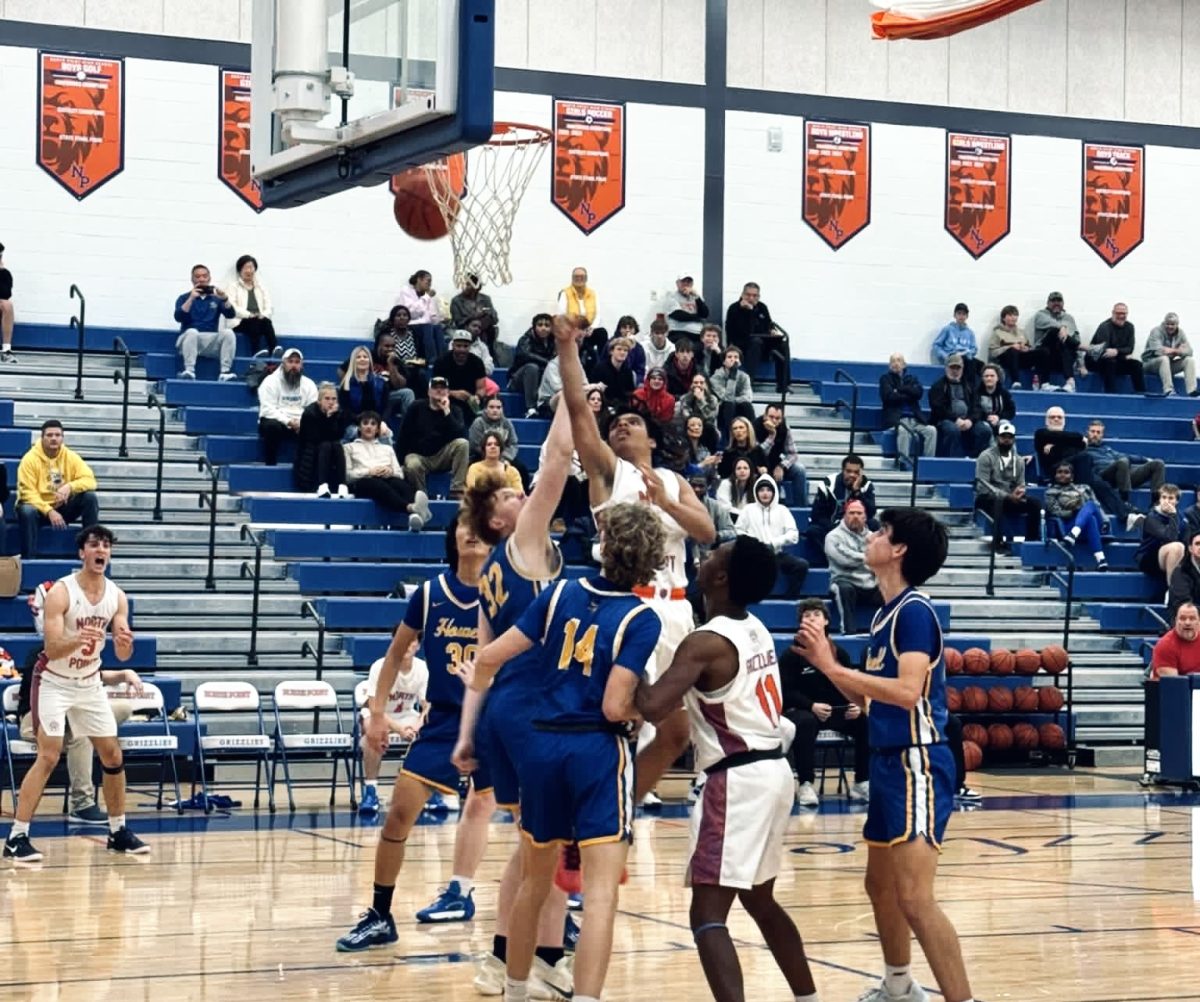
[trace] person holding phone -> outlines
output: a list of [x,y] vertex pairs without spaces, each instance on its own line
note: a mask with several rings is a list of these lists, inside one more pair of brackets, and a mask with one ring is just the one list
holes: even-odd
[[236,380],[233,369],[236,341],[232,328],[220,329],[220,318],[234,319],[237,311],[225,291],[212,284],[210,269],[202,263],[192,267],[191,275],[192,289],[177,298],[173,318],[181,325],[176,347],[182,358],[182,366],[178,379],[195,380],[195,365],[197,357],[219,358],[220,378],[222,382]]

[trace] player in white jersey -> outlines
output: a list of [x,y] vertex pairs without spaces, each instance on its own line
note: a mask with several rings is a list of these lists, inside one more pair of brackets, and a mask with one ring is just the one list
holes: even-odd
[[725,921],[736,896],[760,929],[797,1002],[817,1002],[816,990],[800,936],[792,920],[774,898],[774,882],[781,868],[784,836],[792,808],[793,780],[784,752],[795,729],[785,730],[774,641],[764,625],[745,610],[768,595],[777,577],[773,549],[752,537],[741,536],[715,549],[701,565],[696,579],[704,595],[707,622],[682,642],[672,663],[653,686],[644,678],[636,696],[636,707],[649,722],[661,719],[684,699],[698,765],[709,777],[691,816],[688,882],[692,888],[690,918],[694,939],[709,986],[717,1002],[743,1002],[745,996],[740,964]]
[[[428,668],[423,660],[414,656],[419,644],[414,640],[402,661],[384,708],[389,731],[410,743],[417,737],[428,712],[426,693],[429,677]],[[359,805],[359,814],[370,817],[378,814],[381,805],[376,786],[383,754],[377,747],[364,740],[361,744],[363,764],[363,790]],[[378,686],[379,676],[386,658],[382,656],[371,665],[367,681],[367,693],[374,693]],[[363,735],[370,718],[370,706],[365,704],[360,711]],[[400,627],[398,623],[392,637]]]
[[[599,519],[607,506],[624,501],[642,501],[657,509],[668,535],[666,558],[652,584],[638,591],[654,608],[663,624],[660,639],[648,671],[655,678],[669,665],[679,644],[693,628],[692,609],[686,597],[685,543],[688,538],[707,545],[716,540],[716,531],[707,509],[676,472],[651,467],[657,431],[649,420],[637,412],[619,412],[609,424],[607,443],[601,438],[595,416],[587,404],[583,369],[579,358],[578,339],[582,332],[566,317],[555,317],[554,326],[562,384],[562,401],[569,409],[574,444],[588,478],[590,502]],[[680,707],[659,721],[654,739],[638,750],[636,798],[640,801],[688,746],[687,714]]]
[[132,655],[134,637],[128,621],[128,603],[124,592],[105,576],[116,536],[100,524],[84,528],[77,537],[82,569],[59,580],[47,595],[44,610],[44,654],[36,668],[30,696],[39,753],[22,782],[14,823],[6,839],[2,856],[18,863],[36,863],[43,858],[29,840],[29,826],[45,785],[61,755],[67,720],[75,734],[90,738],[101,761],[110,832],[106,848],[113,852],[143,854],[150,849],[125,826],[125,783],[123,757],[117,738],[117,727],[101,677],[101,652],[111,623],[113,648],[118,660],[127,661]]

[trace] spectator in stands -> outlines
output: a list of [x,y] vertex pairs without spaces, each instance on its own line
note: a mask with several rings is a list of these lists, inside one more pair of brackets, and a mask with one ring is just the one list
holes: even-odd
[[768,403],[761,417],[756,419],[752,427],[759,446],[765,454],[767,470],[778,484],[787,483],[789,501],[792,506],[804,506],[808,504],[807,472],[800,460],[793,438],[785,420],[783,405],[778,403]]
[[283,353],[280,366],[263,380],[258,389],[259,411],[259,435],[263,444],[264,460],[267,466],[277,465],[279,449],[284,441],[297,439],[303,410],[317,399],[317,389],[312,380],[303,374],[303,356],[300,350],[293,347]]
[[1200,673],[1200,611],[1194,602],[1188,601],[1179,605],[1175,610],[1172,628],[1156,643],[1152,655],[1150,681],[1156,681],[1161,678]]
[[[419,484],[402,469],[394,449],[378,440],[380,417],[377,413],[366,411],[360,416],[358,439],[344,444],[346,476],[351,491],[355,497],[369,499],[388,510],[408,515],[408,528],[414,532],[420,531],[430,521],[431,513],[422,478]],[[414,412],[427,408],[417,407]]]
[[3,259],[4,245],[0,243],[0,343],[0,363],[9,363],[18,361],[12,350],[12,341],[15,318],[15,311],[12,299],[13,285],[13,278],[10,270],[5,267]]
[[411,324],[420,324],[438,325],[443,322],[436,293],[432,288],[432,274],[425,270],[418,270],[412,275],[396,300],[395,305],[402,305],[407,308]]
[[1093,369],[1099,373],[1103,381],[1104,393],[1117,393],[1116,378],[1121,375],[1127,375],[1131,378],[1135,393],[1145,393],[1145,386],[1142,362],[1134,355],[1135,339],[1135,327],[1128,319],[1128,306],[1119,302],[1113,305],[1110,318],[1099,325],[1094,333],[1087,353]]
[[390,310],[387,329],[378,333],[375,341],[374,370],[381,375],[386,375],[389,386],[389,399],[385,417],[395,417],[398,423],[415,399],[427,396],[428,383],[426,350],[418,344],[409,326],[410,318],[408,308],[397,304]]
[[1021,388],[1022,370],[1027,370],[1034,366],[1036,358],[1031,345],[1025,335],[1018,328],[1019,312],[1015,305],[1007,305],[1002,308],[1000,322],[993,330],[988,343],[988,357],[990,362],[1001,366],[1007,377],[1010,387],[1014,389]]
[[710,377],[710,386],[719,403],[718,410],[718,428],[724,436],[728,436],[734,417],[754,419],[753,392],[750,376],[741,368],[742,354],[741,349],[731,345],[726,349],[723,366]]
[[932,356],[936,363],[945,366],[952,355],[961,355],[964,363],[964,379],[972,386],[979,380],[980,363],[977,357],[978,347],[976,336],[967,323],[969,312],[967,304],[960,302],[954,306],[954,319],[943,327],[935,337],[932,348]]
[[594,326],[598,313],[596,293],[588,284],[588,271],[582,267],[575,267],[572,272],[570,285],[560,290],[557,299],[557,312],[570,317],[584,317],[589,327]]
[[1160,488],[1157,501],[1142,522],[1142,537],[1137,550],[1136,558],[1139,569],[1148,576],[1160,579],[1164,588],[1171,579],[1173,573],[1183,560],[1185,555],[1186,524],[1183,514],[1177,509],[1181,493],[1179,486],[1167,483]]
[[1182,605],[1200,603],[1200,531],[1194,531],[1189,528],[1188,533],[1187,555],[1178,565],[1169,579],[1168,596],[1168,619],[1173,619],[1176,612]]
[[490,297],[482,292],[482,283],[476,275],[468,274],[460,293],[452,298],[450,305],[450,316],[452,325],[457,329],[471,329],[469,325],[471,321],[478,321],[479,325],[477,336],[488,349],[490,357],[496,358],[498,350],[508,348],[498,341],[498,315]]
[[875,520],[876,504],[874,485],[864,473],[864,462],[858,454],[850,453],[842,460],[840,473],[829,477],[818,484],[813,496],[809,527],[806,531],[810,555],[824,560],[824,538],[843,517],[845,505],[849,500],[860,500],[865,508],[868,526],[873,529],[878,525]]
[[614,416],[614,411],[605,401],[603,390],[597,387],[593,386],[586,389],[586,399],[589,406],[596,418],[601,437],[607,440],[609,426]]
[[1065,426],[1066,416],[1061,407],[1053,406],[1046,411],[1044,427],[1035,431],[1034,442],[1042,474],[1048,479],[1055,477],[1058,464],[1065,461],[1072,465],[1074,482],[1090,486],[1105,511],[1124,520],[1128,531],[1132,531],[1144,516],[1131,505],[1125,502],[1108,482],[1096,474],[1092,456],[1088,451],[1088,439],[1080,433],[1068,431]]
[[483,457],[469,466],[466,477],[466,486],[469,490],[483,477],[496,476],[504,480],[506,486],[516,491],[524,493],[521,475],[516,466],[502,458],[503,438],[501,432],[489,431],[483,435]]
[[21,459],[18,468],[17,515],[21,533],[21,556],[27,559],[37,556],[38,529],[47,523],[56,530],[64,530],[69,523],[78,519],[82,528],[87,528],[99,522],[99,505],[96,479],[89,465],[64,443],[64,426],[55,418],[42,423],[40,440],[34,443]]
[[664,369],[656,366],[648,370],[645,383],[634,391],[631,398],[631,405],[641,413],[648,415],[661,425],[669,424],[674,417],[676,403],[675,398],[666,388],[666,374]]
[[340,497],[350,496],[345,484],[345,455],[342,445],[345,430],[339,403],[340,393],[333,383],[323,382],[317,388],[317,400],[305,407],[300,420],[295,459],[293,463],[293,483],[296,490],[306,493],[316,491],[317,498],[326,498],[336,493]]
[[720,476],[727,476],[732,472],[734,463],[739,459],[744,458],[750,463],[755,476],[763,475],[768,473],[766,454],[758,444],[751,421],[743,417],[733,419],[730,429],[730,440],[723,452],[719,468]]
[[686,393],[677,397],[677,407],[679,415],[684,418],[699,417],[707,428],[711,428],[715,437],[719,408],[719,401],[710,386],[708,378],[698,371],[691,381]]
[[274,353],[277,347],[276,335],[271,317],[272,303],[268,292],[258,276],[258,262],[252,255],[241,255],[235,265],[236,277],[229,296],[238,322],[233,328],[234,332],[246,335],[250,342],[251,352],[256,355],[260,353],[260,344],[265,343],[264,353]]
[[1046,307],[1038,311],[1034,319],[1036,358],[1036,368],[1040,374],[1043,389],[1061,384],[1062,389],[1073,393],[1075,386],[1074,376],[1080,340],[1078,327],[1073,316],[1064,310],[1064,300],[1061,292],[1051,292],[1048,297]]
[[710,378],[724,364],[724,351],[721,328],[715,324],[705,324],[702,330],[696,361],[698,370]]
[[698,372],[695,362],[694,344],[686,335],[682,335],[675,343],[674,350],[664,367],[667,379],[667,390],[678,400],[690,390],[694,378]]
[[[390,396],[387,381],[374,370],[371,350],[365,346],[359,346],[353,350],[347,364],[345,373],[337,390],[338,411],[346,441],[352,440],[357,434],[358,416],[365,411],[384,412],[388,409]],[[392,433],[383,422],[380,437],[388,441]]]
[[434,377],[441,376],[446,380],[452,405],[457,411],[464,426],[469,426],[487,394],[485,366],[478,356],[471,352],[472,337],[468,331],[455,331],[451,338],[451,351],[436,362],[432,370]]
[[1016,415],[1015,404],[1011,395],[1004,386],[1000,367],[989,363],[983,366],[977,391],[977,398],[981,422],[986,424],[993,437],[1001,421],[1012,421]]
[[718,467],[721,455],[713,451],[715,444],[715,431],[706,426],[700,417],[694,415],[685,419],[685,432],[687,447],[683,474],[690,480],[701,478],[705,480],[707,487],[714,487],[719,477]]
[[826,536],[824,542],[824,551],[831,573],[831,592],[838,610],[842,631],[850,635],[865,631],[857,618],[858,605],[881,606],[883,601],[875,576],[865,562],[865,551],[870,532],[866,524],[866,508],[860,500],[849,500],[844,506],[842,518]]
[[[470,353],[476,356],[483,363],[486,376],[489,384],[495,385],[491,379],[496,364],[488,344],[482,335],[482,323],[477,317],[467,322],[463,330],[471,336],[469,348]],[[497,384],[492,392],[498,392],[499,388]]]
[[419,402],[409,409],[399,433],[398,454],[404,455],[404,467],[407,479],[417,491],[425,491],[427,473],[451,471],[450,497],[460,498],[463,492],[469,456],[465,425],[451,406],[448,381],[444,377],[435,375],[430,381],[428,399]]
[[593,383],[602,386],[606,402],[615,408],[627,406],[631,399],[636,385],[633,371],[627,362],[632,345],[628,339],[617,337],[608,342],[606,356],[598,362],[591,372],[590,377]]
[[897,435],[897,466],[902,458],[910,458],[913,454],[913,439],[920,439],[922,457],[931,457],[936,454],[937,432],[933,426],[927,424],[920,405],[924,391],[917,377],[908,371],[903,353],[895,352],[890,355],[888,370],[879,379],[879,395],[883,407],[882,416],[882,426],[895,428]]
[[716,495],[718,500],[728,505],[735,520],[753,499],[753,488],[756,475],[749,461],[743,457],[734,462],[732,472],[720,480]]
[[1087,432],[1087,452],[1091,456],[1093,471],[1116,490],[1123,501],[1129,502],[1132,489],[1140,487],[1149,480],[1153,501],[1165,482],[1165,465],[1162,460],[1121,453],[1104,443],[1105,424],[1099,419],[1091,419]]
[[[797,728],[790,752],[797,783],[796,802],[803,807],[818,807],[819,799],[815,787],[815,753],[820,730],[832,730],[851,738],[854,743],[854,783],[848,793],[850,801],[865,802],[868,798],[869,748],[867,718],[857,703],[850,701],[819,671],[792,647],[788,647],[781,656],[779,664],[783,713]],[[828,613],[821,598],[808,598],[799,605],[799,622],[814,621],[821,623],[837,662],[849,668],[855,667],[847,651],[833,641]]]
[[949,457],[975,457],[992,443],[990,427],[982,418],[975,389],[964,377],[964,360],[961,355],[953,354],[947,357],[944,376],[935,381],[929,392],[931,420],[937,429],[938,455]]
[[180,326],[180,333],[176,342],[176,349],[181,354],[183,367],[179,374],[180,379],[195,379],[195,365],[197,357],[219,358],[220,381],[231,381],[237,378],[232,370],[236,345],[236,337],[231,329],[220,329],[220,317],[235,318],[236,312],[226,293],[212,284],[209,268],[199,263],[193,267],[191,274],[192,288],[177,298],[173,316]]
[[786,550],[799,542],[799,532],[792,512],[780,503],[778,487],[771,475],[762,475],[754,483],[754,500],[745,506],[736,522],[736,532],[740,535],[749,535],[770,546],[776,553],[780,578],[786,580],[784,599],[793,600],[800,596],[809,570],[808,562]]
[[524,490],[528,490],[531,481],[529,471],[518,458],[519,439],[514,426],[505,415],[502,399],[497,395],[492,395],[485,400],[483,409],[470,426],[468,432],[469,457],[473,462],[484,458],[484,436],[489,433],[494,433],[499,436],[501,444],[500,457],[502,461],[514,467],[517,471]]
[[716,539],[710,544],[692,542],[693,562],[696,566],[714,549],[722,544],[733,540],[736,536],[736,530],[733,519],[733,512],[728,502],[713,496],[708,492],[708,479],[703,476],[691,476],[688,481],[694,493],[704,506],[712,519],[716,532]]
[[694,342],[700,336],[704,320],[709,317],[709,308],[694,287],[694,278],[689,274],[684,273],[676,279],[675,289],[667,294],[662,304],[662,311],[669,323],[671,341],[676,343],[685,337]]
[[555,343],[552,333],[552,319],[549,314],[539,313],[532,318],[530,327],[518,342],[513,363],[514,369],[509,373],[508,386],[510,390],[522,392],[526,419],[537,416],[538,392],[544,370],[555,356]]
[[790,381],[790,347],[786,335],[773,321],[766,305],[760,298],[760,289],[757,283],[749,282],[743,288],[740,298],[729,306],[726,313],[725,330],[729,345],[740,347],[746,361],[746,367],[751,378],[756,375],[764,355],[772,355],[775,369],[776,393],[783,396]]
[[651,323],[648,336],[641,344],[646,357],[646,369],[647,373],[654,368],[664,368],[676,348],[668,339],[668,327],[665,321],[656,320]]
[[1081,539],[1085,550],[1093,555],[1097,571],[1108,571],[1108,566],[1102,543],[1102,536],[1105,525],[1104,514],[1091,489],[1087,484],[1074,483],[1074,471],[1070,462],[1063,461],[1055,468],[1055,480],[1047,489],[1045,496],[1045,507],[1048,516],[1059,519],[1062,525],[1062,542],[1068,546],[1076,546]]
[[[635,386],[641,385],[644,381],[647,368],[647,360],[644,346],[649,340],[641,334],[640,326],[635,318],[630,315],[623,315],[618,321],[613,339],[622,338],[630,341],[630,349],[626,365],[634,372]],[[606,346],[602,346],[596,360],[603,357]]]
[[1142,357],[1143,373],[1156,375],[1160,378],[1164,394],[1169,395],[1174,394],[1174,378],[1183,374],[1185,390],[1189,396],[1197,396],[1197,388],[1193,350],[1186,335],[1179,326],[1179,317],[1175,312],[1168,312],[1162,323],[1151,330]]
[[1011,549],[1005,525],[1007,515],[1025,515],[1025,539],[1030,542],[1041,537],[1041,503],[1028,495],[1025,472],[1026,460],[1019,455],[1015,446],[1016,428],[1009,420],[999,422],[995,443],[977,457],[975,476],[975,507],[988,513],[993,521],[993,549],[1006,554]]

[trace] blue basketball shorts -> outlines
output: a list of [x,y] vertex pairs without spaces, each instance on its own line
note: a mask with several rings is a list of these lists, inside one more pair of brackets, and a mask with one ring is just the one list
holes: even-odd
[[940,848],[948,820],[953,810],[956,775],[952,752],[947,744],[891,750],[871,750],[869,804],[863,835],[869,845],[890,846],[921,838]]
[[[459,736],[460,713],[435,710],[431,711],[428,719],[407,753],[401,771],[431,788],[444,793],[457,793],[460,774],[450,760]],[[470,778],[477,793],[489,792],[492,787],[491,778],[483,759],[478,756],[479,766]]]

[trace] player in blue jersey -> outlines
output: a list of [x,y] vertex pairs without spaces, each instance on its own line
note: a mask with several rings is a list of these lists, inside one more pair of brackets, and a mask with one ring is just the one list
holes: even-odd
[[926,1002],[928,994],[911,976],[911,936],[916,935],[946,1002],[972,1002],[957,932],[936,901],[933,890],[940,846],[954,802],[956,770],[946,736],[945,677],[941,628],[929,598],[916,590],[942,567],[949,547],[946,528],[930,514],[915,508],[894,508],[880,514],[881,529],[869,536],[865,560],[876,576],[885,603],[873,619],[865,672],[838,666],[820,625],[810,621],[796,635],[795,649],[851,699],[867,708],[871,753],[868,814],[863,832],[868,845],[866,888],[872,904],[885,963],[883,983],[860,996],[860,1002]]
[[[403,622],[395,632],[369,704],[371,713],[363,738],[385,753],[389,734],[385,708],[403,659],[413,641],[420,638],[429,675],[427,690],[429,714],[396,779],[391,803],[376,851],[373,904],[353,930],[337,942],[338,951],[353,952],[396,942],[397,936],[391,906],[396,880],[404,859],[406,841],[432,791],[455,793],[460,773],[450,760],[458,735],[465,683],[459,671],[474,658],[477,648],[479,576],[491,548],[476,536],[461,514],[447,531],[447,563],[451,569],[425,582],[409,600]],[[455,846],[454,874],[448,887],[434,904],[417,914],[420,921],[470,920],[474,913],[470,882],[486,848],[487,826],[494,809],[489,780],[481,770],[474,774]]]
[[664,559],[665,533],[659,514],[645,504],[623,503],[608,508],[601,536],[602,576],[576,581],[560,581],[542,592],[511,629],[480,651],[470,685],[481,690],[514,658],[538,645],[537,701],[522,758],[521,789],[521,824],[524,834],[522,880],[510,918],[505,1002],[524,1002],[528,995],[537,919],[552,885],[560,846],[574,839],[580,846],[587,913],[574,960],[575,1002],[598,1002],[610,957],[618,890],[632,836],[634,777],[634,750],[627,724],[636,718],[634,694],[663,628],[657,614],[631,590],[649,581]]
[[[480,478],[464,495],[464,509],[473,532],[494,549],[480,576],[479,648],[506,632],[561,573],[564,558],[548,532],[571,466],[572,446],[568,410],[560,406],[551,425],[535,488],[528,498],[498,477]],[[464,701],[459,741],[452,758],[462,772],[472,770],[476,745],[487,764],[498,805],[518,813],[521,754],[532,726],[531,709],[536,703],[537,651],[532,649],[506,665],[487,694],[468,689]],[[569,958],[564,958],[563,935],[567,903],[564,891],[553,889],[542,910],[530,982],[536,997],[554,997],[572,991]],[[504,990],[506,951],[511,908],[521,881],[521,856],[519,843],[503,873],[499,890],[492,951],[482,959],[474,984],[481,995],[501,995]]]

